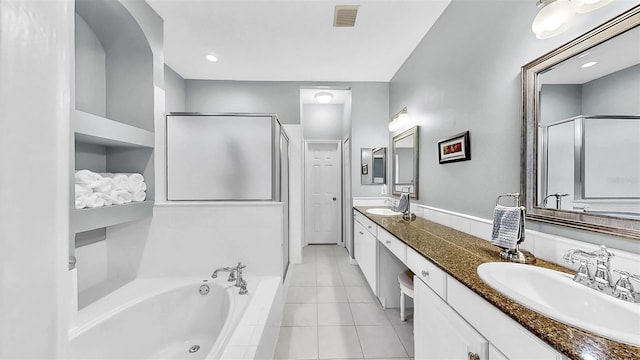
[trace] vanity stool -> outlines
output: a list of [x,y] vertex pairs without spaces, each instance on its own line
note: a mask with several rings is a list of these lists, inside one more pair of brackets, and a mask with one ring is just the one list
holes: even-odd
[[398,274],[398,280],[400,287],[400,317],[401,321],[406,321],[405,310],[405,295],[413,299],[414,298],[413,273],[409,270],[407,270]]

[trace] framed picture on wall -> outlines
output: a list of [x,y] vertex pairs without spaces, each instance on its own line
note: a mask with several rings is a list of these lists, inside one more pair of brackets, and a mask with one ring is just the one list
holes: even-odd
[[438,142],[439,163],[441,164],[445,163],[463,161],[471,159],[469,130],[455,135],[447,139],[442,140]]

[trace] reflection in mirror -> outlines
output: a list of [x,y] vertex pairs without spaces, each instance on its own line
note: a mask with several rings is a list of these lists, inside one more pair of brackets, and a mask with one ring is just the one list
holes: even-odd
[[378,148],[361,148],[361,184],[365,185],[378,184],[386,184],[386,147],[380,147]]
[[525,133],[526,149],[523,160],[526,165],[523,174],[526,181],[523,187],[530,219],[640,239],[640,47],[640,5],[587,34],[523,67],[523,91],[525,106]]
[[418,127],[416,126],[398,135],[394,136],[392,143],[392,157],[393,163],[392,176],[393,180],[392,187],[392,193],[395,195],[400,195],[404,189],[408,189],[413,198],[418,199]]

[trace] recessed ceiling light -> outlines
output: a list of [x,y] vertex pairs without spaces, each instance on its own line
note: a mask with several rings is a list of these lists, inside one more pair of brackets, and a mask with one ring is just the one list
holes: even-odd
[[332,99],[333,98],[333,94],[328,92],[320,92],[315,94],[315,97],[319,104],[325,104],[329,103]]
[[593,62],[588,62],[582,65],[581,64],[581,68],[586,68],[591,67],[597,64],[597,62],[595,61],[591,61]]
[[209,61],[213,62],[217,62],[218,60],[219,59],[215,56],[211,54],[207,55],[206,54],[206,59]]

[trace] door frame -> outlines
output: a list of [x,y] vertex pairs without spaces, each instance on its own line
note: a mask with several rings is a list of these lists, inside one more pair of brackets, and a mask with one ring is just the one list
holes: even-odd
[[306,221],[307,217],[307,184],[306,180],[308,161],[307,163],[308,148],[310,144],[336,144],[338,152],[339,166],[340,171],[338,175],[340,184],[339,189],[339,202],[338,206],[340,213],[338,226],[340,227],[339,235],[340,241],[336,244],[344,247],[344,238],[342,237],[343,227],[343,195],[342,180],[343,176],[342,171],[343,164],[342,155],[342,140],[304,140],[303,172],[303,184],[302,188],[303,194],[303,209],[302,228],[303,238],[304,236],[303,246],[308,246],[309,244],[307,237]]

